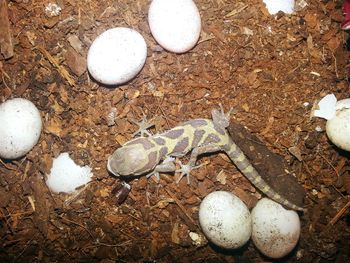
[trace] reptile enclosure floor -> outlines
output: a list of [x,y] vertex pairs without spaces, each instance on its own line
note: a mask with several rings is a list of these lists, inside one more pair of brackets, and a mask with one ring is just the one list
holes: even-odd
[[[350,192],[349,155],[334,147],[325,136],[325,120],[310,118],[311,109],[314,103],[328,93],[334,93],[338,99],[349,97],[348,69],[349,53],[345,48],[348,34],[340,30],[342,0],[306,1],[309,5],[290,16],[279,14],[275,17],[269,15],[260,0],[231,1],[227,0],[195,0],[201,14],[203,28],[200,40],[194,49],[184,54],[173,54],[159,49],[151,35],[147,22],[148,0],[83,1],[61,0],[56,1],[62,10],[59,16],[48,17],[44,11],[49,1],[14,0],[7,3],[15,56],[0,63],[0,101],[15,97],[28,98],[40,109],[44,123],[44,129],[39,142],[25,158],[16,161],[0,163],[0,262],[270,262],[259,253],[251,242],[238,251],[223,251],[209,244],[193,245],[187,231],[201,233],[198,224],[198,208],[201,200],[210,192],[221,189],[234,192],[251,207],[262,196],[237,170],[224,154],[205,156],[197,162],[206,164],[193,172],[190,186],[183,180],[177,186],[172,175],[162,175],[160,185],[143,177],[130,181],[133,189],[123,204],[118,205],[113,190],[122,183],[106,172],[106,158],[121,144],[129,140],[137,128],[131,120],[141,119],[144,113],[149,119],[154,118],[156,125],[152,132],[163,131],[191,118],[209,118],[211,109],[221,103],[227,111],[232,106],[235,110],[234,119],[260,140],[262,145],[277,155],[266,168],[281,163],[290,171],[301,194],[305,193],[304,205],[309,211],[301,216],[302,230],[299,245],[290,255],[278,262],[350,262],[349,196]],[[92,40],[103,31],[113,26],[126,26],[138,30],[144,37],[148,46],[148,55],[145,67],[134,80],[118,88],[104,87],[91,80],[86,71],[86,54]],[[91,165],[94,174],[93,181],[74,196],[51,194],[44,183],[45,176],[50,170],[53,158],[62,152],[68,152],[79,165]],[[275,184],[283,191],[292,185],[288,179]],[[239,143],[244,148],[244,136]]]

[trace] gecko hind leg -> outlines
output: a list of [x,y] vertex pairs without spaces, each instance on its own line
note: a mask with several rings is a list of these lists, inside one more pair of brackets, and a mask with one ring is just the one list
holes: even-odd
[[231,107],[229,111],[226,113],[225,113],[222,105],[220,102],[219,107],[220,105],[220,111],[216,109],[213,109],[211,113],[212,115],[213,122],[219,127],[226,128],[229,126],[230,122],[230,117],[231,115],[234,111],[235,110]]

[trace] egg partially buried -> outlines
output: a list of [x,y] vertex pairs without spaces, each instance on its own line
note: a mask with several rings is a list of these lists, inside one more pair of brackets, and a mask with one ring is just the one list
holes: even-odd
[[265,255],[272,258],[280,258],[285,256],[293,250],[299,240],[300,232],[300,222],[298,214],[294,211],[285,209],[279,204],[267,198],[262,198],[253,209],[251,214],[252,218],[252,240],[256,247]]
[[334,117],[328,120],[326,124],[326,129],[327,135],[332,142],[337,146],[343,150],[350,151],[350,99],[344,99],[337,102],[335,106],[336,111]]
[[147,54],[147,46],[145,41],[141,34],[132,29],[123,27],[116,27],[108,30],[99,35],[93,42],[89,49],[87,57],[87,66],[90,73],[94,79],[101,83],[108,85],[116,85],[125,83],[135,77],[141,70],[146,60]]
[[318,108],[313,111],[312,116],[319,117],[327,119],[326,128],[327,135],[330,140],[338,147],[346,151],[350,151],[350,98],[345,99],[337,101],[337,100],[334,94],[328,94],[320,100],[317,106]]
[[233,249],[241,247],[249,240],[251,233],[251,216],[247,207],[238,197],[231,193],[226,191],[215,191],[206,196],[200,204],[199,213],[199,222],[205,236],[216,245],[228,249]]
[[14,98],[0,104],[0,158],[11,159],[16,159],[21,157],[28,153],[35,145],[38,141],[42,130],[42,122],[39,110],[36,107],[31,101],[21,98]]
[[201,28],[201,20],[199,12],[195,3],[191,0],[153,0],[149,8],[148,17],[149,25],[153,36],[160,46],[169,51],[176,53],[183,53],[188,51],[194,47],[199,39]]
[[286,14],[292,14],[294,11],[295,1],[293,0],[263,0],[269,13],[271,14],[275,14],[279,12],[280,11],[284,12]]

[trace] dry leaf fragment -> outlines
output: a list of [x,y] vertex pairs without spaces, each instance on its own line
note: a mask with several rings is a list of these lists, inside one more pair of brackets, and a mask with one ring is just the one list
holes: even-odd
[[226,180],[227,176],[225,172],[224,172],[222,169],[216,177],[216,180],[220,182],[220,183],[224,185],[226,184]]
[[293,147],[288,148],[288,151],[301,162],[303,160],[302,155],[300,150],[297,146],[293,146]]
[[55,117],[54,117],[48,121],[45,126],[45,131],[49,133],[53,134],[59,137],[61,137],[62,133],[62,124],[60,119]]

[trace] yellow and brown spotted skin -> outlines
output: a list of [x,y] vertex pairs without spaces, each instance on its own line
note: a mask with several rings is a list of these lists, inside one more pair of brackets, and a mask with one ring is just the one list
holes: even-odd
[[177,157],[183,156],[192,151],[189,163],[194,166],[197,158],[199,154],[221,151],[225,152],[242,173],[261,191],[273,200],[286,206],[292,209],[302,211],[303,209],[293,204],[278,194],[271,188],[267,184],[250,163],[238,146],[232,140],[225,128],[211,120],[207,119],[195,119],[186,122],[166,132],[148,137],[142,137],[131,140],[115,151],[110,157],[108,161],[108,169],[115,175],[129,176],[146,174],[154,170],[157,165],[168,156]]

